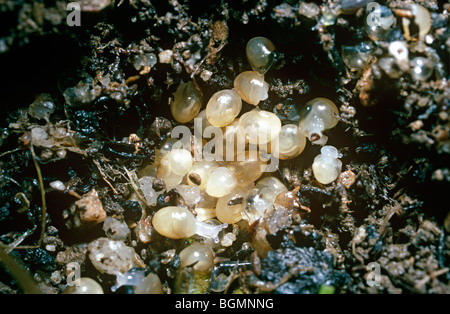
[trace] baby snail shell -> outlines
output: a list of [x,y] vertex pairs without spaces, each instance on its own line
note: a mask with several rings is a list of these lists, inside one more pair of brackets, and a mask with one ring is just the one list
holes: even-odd
[[234,89],[230,90],[226,89],[215,93],[212,96],[208,102],[206,108],[206,116],[209,123],[215,126],[219,127],[223,127],[233,122],[236,117],[240,112],[242,107],[242,100]]
[[228,162],[226,166],[233,172],[236,178],[239,185],[242,186],[247,184],[252,183],[260,177],[263,173],[266,168],[266,160],[263,159],[261,153],[256,150],[250,150],[238,152],[233,160]]
[[239,125],[241,126],[245,133],[246,138],[250,144],[263,145],[269,143],[273,140],[279,135],[281,128],[281,120],[274,114],[268,111],[256,109],[255,109],[243,114],[239,119]]
[[279,134],[278,141],[278,158],[282,160],[292,159],[296,157],[302,153],[306,145],[306,137],[301,131],[298,125],[292,124],[287,124],[282,126]]
[[302,108],[300,121],[299,122],[299,126],[301,130],[308,138],[314,144],[324,145],[328,138],[322,134],[323,131],[334,127],[338,121],[336,116],[339,116],[339,112],[334,102],[326,98],[315,98],[310,101]]
[[174,94],[174,99],[170,105],[171,112],[175,120],[180,123],[186,123],[191,121],[199,112],[201,108],[202,104],[202,98],[200,94],[195,87],[191,80],[187,83],[181,83]]
[[174,206],[169,206],[163,208],[156,212],[152,219],[152,223],[157,232],[162,235],[172,239],[179,239],[188,238],[196,234],[204,237],[213,239],[217,244],[219,241],[218,233],[229,225],[226,224],[218,225],[214,225],[202,222],[196,219],[194,215],[186,208]]
[[314,160],[312,167],[313,173],[315,177],[320,183],[324,184],[328,184],[336,180],[339,175],[341,171],[342,166],[342,162],[338,158],[342,157],[342,156],[335,147],[329,145],[321,147],[321,154],[317,155]]
[[246,194],[246,190],[241,188],[240,188],[233,191],[233,192],[218,199],[215,210],[217,219],[221,222],[231,224],[239,222],[242,218],[241,213],[243,210],[243,200]]
[[431,16],[428,10],[422,6],[414,3],[406,5],[406,10],[400,10],[402,9],[395,10],[398,15],[405,16],[402,19],[403,32],[404,36],[407,40],[416,40],[418,36],[420,38],[424,38],[426,34],[430,31],[431,27]]
[[254,37],[247,42],[246,49],[246,53],[249,63],[253,70],[261,74],[265,74],[274,62],[274,55],[275,47],[271,40],[265,37]]
[[265,76],[255,71],[246,71],[241,73],[235,78],[234,83],[234,88],[241,98],[241,99],[250,104],[257,106],[261,100],[267,99],[268,97],[269,84],[263,80]]
[[152,224],[158,233],[169,238],[176,239],[188,238],[196,233],[196,220],[194,216],[190,211],[183,207],[169,206],[170,207],[165,207],[156,212],[152,220]]
[[195,242],[182,250],[179,254],[180,262],[180,267],[193,266],[194,270],[199,271],[206,271],[210,269],[210,268],[214,266],[214,258],[215,256],[212,248],[207,245],[201,243]]

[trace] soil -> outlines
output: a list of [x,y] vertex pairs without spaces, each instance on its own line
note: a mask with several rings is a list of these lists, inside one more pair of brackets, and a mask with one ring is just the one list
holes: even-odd
[[[322,13],[301,14],[299,1],[209,1],[207,6],[180,0],[81,1],[81,26],[67,26],[66,2],[55,0],[0,1],[0,54],[2,109],[0,120],[0,241],[17,249],[4,248],[35,278],[42,293],[62,293],[67,285],[66,265],[72,262],[80,263],[83,277],[91,277],[99,282],[107,294],[115,281],[115,276],[99,273],[88,257],[88,244],[105,235],[101,224],[78,227],[75,213],[77,200],[95,189],[106,215],[128,222],[131,232],[125,242],[135,250],[146,269],[159,274],[165,294],[177,291],[178,252],[193,240],[170,240],[159,235],[150,227],[149,242],[143,243],[134,232],[143,210],[150,216],[159,208],[182,201],[175,190],[163,194],[155,207],[142,208],[139,202],[130,198],[134,188],[129,180],[154,161],[156,151],[178,123],[171,116],[169,102],[180,83],[192,80],[205,99],[220,89],[232,88],[234,77],[250,68],[245,55],[245,45],[253,36],[265,36],[273,41],[277,50],[275,63],[264,78],[270,85],[269,98],[260,103],[260,108],[277,113],[284,124],[298,121],[300,107],[314,97],[325,97],[334,101],[340,110],[339,124],[327,132],[328,143],[339,149],[344,167],[338,181],[325,186],[315,180],[310,166],[321,148],[308,142],[304,152],[297,158],[281,162],[276,175],[285,183],[297,203],[286,207],[285,216],[290,221],[268,233],[270,220],[240,229],[229,225],[227,232],[235,231],[237,237],[231,246],[217,249],[215,269],[211,278],[221,273],[233,278],[225,290],[210,293],[323,293],[325,286],[337,293],[450,293],[450,213],[448,205],[450,140],[449,136],[449,5],[443,1],[415,1],[431,12],[432,28],[424,47],[408,41],[411,56],[423,55],[435,61],[435,71],[429,79],[417,82],[404,72],[397,78],[389,77],[378,65],[378,60],[386,54],[389,41],[404,40],[400,17],[388,40],[373,42],[377,47],[367,65],[360,71],[349,71],[341,57],[341,48],[370,40],[364,30],[366,14],[363,7],[351,14],[340,14],[331,25],[320,24]],[[5,264],[0,273],[0,293],[23,293],[24,289]],[[55,107],[51,114],[40,116],[29,111],[30,106],[41,94],[49,94]],[[155,64],[138,70],[133,66],[136,56],[152,52],[158,60]],[[82,78],[89,90],[82,100],[64,92]],[[65,134],[59,137],[52,133],[45,139],[36,140],[36,130],[62,128]],[[325,13],[340,4],[337,0],[316,3]],[[402,1],[378,1],[392,8],[400,7]],[[49,184],[58,180],[64,183],[63,192]],[[161,62],[167,54],[172,55],[168,63]],[[123,287],[115,293],[126,293],[131,291]],[[244,103],[242,113],[253,107]],[[19,248],[38,244],[38,248]]]

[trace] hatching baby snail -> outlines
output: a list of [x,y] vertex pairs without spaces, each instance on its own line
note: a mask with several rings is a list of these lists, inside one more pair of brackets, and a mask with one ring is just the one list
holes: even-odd
[[246,71],[241,73],[235,78],[234,83],[234,88],[241,98],[241,99],[250,104],[257,106],[259,102],[268,98],[269,84],[263,80],[265,76],[255,71]]
[[329,145],[321,147],[321,154],[317,155],[314,160],[312,167],[313,173],[315,177],[320,183],[324,184],[328,184],[336,180],[340,173],[342,168],[342,162],[337,158],[341,158],[342,156],[335,147]]
[[246,48],[246,53],[249,63],[253,70],[261,74],[265,74],[270,68],[274,61],[274,56],[275,46],[270,39],[263,37],[259,36],[253,38],[248,41]]
[[186,123],[192,121],[199,112],[201,108],[202,104],[202,98],[200,94],[195,87],[191,80],[187,83],[181,83],[174,94],[174,99],[170,105],[171,112],[175,120],[181,123]]
[[196,234],[204,237],[213,239],[215,243],[219,243],[219,235],[220,231],[228,226],[228,224],[214,225],[199,221],[188,209],[181,207],[173,206],[169,206],[163,208],[156,212],[152,220],[152,223],[157,232],[164,236],[173,239],[179,239],[188,238]]
[[206,271],[210,269],[214,266],[214,259],[215,255],[211,247],[205,244],[196,242],[188,246],[181,251],[179,255],[180,261],[180,267],[193,266],[194,270],[202,272],[202,271]]
[[234,120],[240,112],[242,107],[242,101],[238,94],[234,89],[230,90],[226,89],[215,93],[212,96],[208,102],[206,108],[206,116],[209,123],[215,126],[219,127],[223,127],[233,122]]
[[327,141],[328,137],[322,134],[323,131],[334,127],[338,123],[337,117],[339,113],[338,109],[332,101],[326,98],[319,97],[311,100],[302,108],[300,121],[299,122],[299,126],[301,130],[309,139],[314,144],[325,145]]

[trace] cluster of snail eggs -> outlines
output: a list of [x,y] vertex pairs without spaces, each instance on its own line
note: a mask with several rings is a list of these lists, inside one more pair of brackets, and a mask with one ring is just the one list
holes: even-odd
[[[252,71],[245,71],[236,76],[232,89],[226,89],[215,92],[208,101],[205,109],[201,110],[202,105],[200,93],[191,82],[181,84],[175,93],[175,99],[171,104],[171,109],[174,119],[181,123],[187,123],[194,120],[194,132],[203,136],[220,133],[222,137],[214,136],[214,152],[207,156],[214,158],[194,159],[192,150],[205,149],[210,144],[200,140],[200,147],[185,147],[177,146],[177,139],[167,139],[159,150],[155,154],[156,178],[164,181],[166,191],[177,189],[179,194],[188,195],[190,201],[177,206],[167,206],[157,210],[152,219],[152,224],[158,233],[168,238],[177,239],[187,238],[196,234],[219,242],[221,230],[244,219],[250,224],[274,211],[274,205],[278,195],[288,191],[284,183],[273,175],[263,176],[267,169],[269,160],[273,157],[284,160],[295,158],[303,152],[308,138],[312,144],[324,145],[328,139],[322,132],[337,125],[339,112],[336,106],[331,100],[324,98],[314,98],[304,106],[298,125],[292,123],[283,125],[279,117],[273,113],[259,108],[258,103],[268,98],[269,84],[264,80],[264,76],[274,62],[275,47],[269,39],[262,37],[256,37],[247,42],[246,53]],[[318,181],[325,184],[332,182],[340,171],[339,155],[328,146],[324,146],[321,154],[316,159],[313,166],[314,173]],[[183,266],[195,264],[195,268],[200,271],[206,270],[213,264],[214,254],[211,249],[195,241],[180,254]],[[254,105],[253,110],[242,113],[243,102]],[[200,126],[196,125],[197,120],[201,122]],[[160,191],[151,195],[159,195]]]

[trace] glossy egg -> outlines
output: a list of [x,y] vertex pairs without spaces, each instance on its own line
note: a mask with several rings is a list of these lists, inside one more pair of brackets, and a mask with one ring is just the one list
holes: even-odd
[[236,117],[240,112],[242,107],[242,100],[234,89],[230,90],[226,89],[215,93],[210,99],[207,104],[206,109],[206,117],[210,124],[219,127],[223,127],[233,122]]
[[255,37],[249,40],[246,46],[246,53],[249,63],[253,70],[261,74],[265,74],[274,62],[274,55],[275,47],[271,40],[265,37],[259,37]]
[[250,104],[257,106],[259,102],[268,98],[269,84],[263,80],[265,76],[255,71],[246,71],[241,73],[235,78],[234,83],[234,88],[242,100]]

